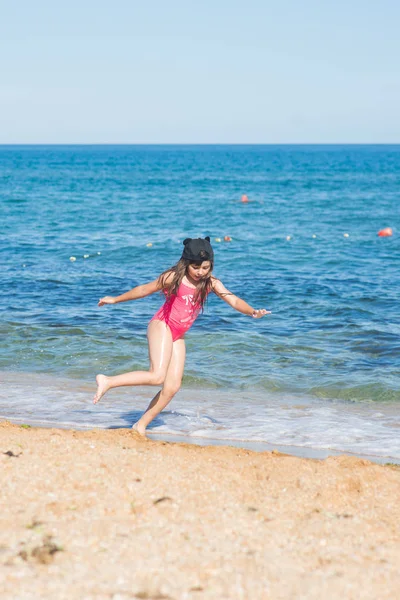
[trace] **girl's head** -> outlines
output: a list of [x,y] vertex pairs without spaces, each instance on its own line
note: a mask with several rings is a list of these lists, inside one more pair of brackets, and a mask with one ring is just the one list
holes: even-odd
[[210,243],[210,239],[208,236],[204,239],[200,238],[194,239],[188,238],[183,241],[184,249],[182,255],[182,259],[188,260],[192,262],[197,262],[208,261],[213,262],[214,258],[214,253],[212,247]]
[[[210,242],[210,237],[194,239],[189,238],[184,240],[184,249],[181,258],[178,263],[160,275],[167,297],[176,294],[184,276],[187,276],[196,283],[196,298],[202,307],[204,306],[207,296],[211,289],[211,274],[213,269],[214,255]],[[174,275],[172,280],[169,285],[164,285],[167,275],[172,271]]]
[[212,271],[213,265],[212,261],[208,260],[200,261],[189,262],[184,259],[180,259],[186,263],[186,274],[192,279],[196,281],[204,280],[210,276]]
[[188,238],[183,241],[184,247],[181,259],[178,264],[181,263],[185,264],[186,270],[186,274],[195,281],[202,281],[207,280],[210,276],[212,271],[214,258],[214,253],[210,241],[210,237],[194,239]]

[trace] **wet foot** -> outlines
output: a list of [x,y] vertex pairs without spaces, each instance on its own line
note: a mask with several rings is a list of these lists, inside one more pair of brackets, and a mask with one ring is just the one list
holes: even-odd
[[97,390],[95,395],[93,401],[94,404],[98,403],[104,394],[108,391],[109,387],[108,383],[108,379],[109,378],[104,375],[100,374],[96,376],[97,387],[98,385]]
[[146,438],[145,431],[145,429],[136,423],[132,426],[132,431],[140,435],[141,437]]

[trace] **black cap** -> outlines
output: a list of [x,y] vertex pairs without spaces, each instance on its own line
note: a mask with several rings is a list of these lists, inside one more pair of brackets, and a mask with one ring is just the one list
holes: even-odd
[[194,262],[201,262],[206,260],[213,261],[214,259],[214,253],[210,243],[210,239],[208,236],[204,239],[200,238],[194,239],[188,238],[183,241],[184,249],[182,254],[182,258]]

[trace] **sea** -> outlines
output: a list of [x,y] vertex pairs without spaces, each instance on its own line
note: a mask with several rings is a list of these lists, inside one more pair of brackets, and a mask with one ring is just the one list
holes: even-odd
[[[268,449],[318,458],[343,453],[385,462],[400,462],[400,145],[95,145],[0,146],[1,284],[0,419],[20,424],[84,429],[132,427],[157,390],[150,387],[112,389],[97,406],[92,404],[96,373],[115,374],[148,368],[147,324],[164,299],[157,293],[144,299],[98,308],[100,296],[115,295],[152,280],[180,258],[184,238],[210,236],[215,253],[214,274],[234,293],[256,308],[265,308],[272,313],[259,320],[243,315],[212,294],[203,312],[186,336],[187,357],[182,389],[148,428],[149,437],[205,444],[229,444],[261,450]],[[392,237],[379,237],[376,233],[387,226],[393,229]]]

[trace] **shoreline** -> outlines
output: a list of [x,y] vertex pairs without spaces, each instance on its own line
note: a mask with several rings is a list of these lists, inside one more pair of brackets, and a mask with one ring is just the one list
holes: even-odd
[[[225,439],[190,436],[185,434],[153,433],[150,429],[147,433],[147,440],[158,442],[179,443],[203,447],[232,447],[260,453],[265,452],[274,452],[304,459],[324,460],[334,456],[347,456],[373,462],[382,465],[391,464],[400,466],[400,458],[388,456],[379,456],[335,450],[309,447],[302,447],[293,445],[275,444],[260,441]],[[26,419],[14,419],[0,416],[0,423],[7,422],[18,426],[25,425],[31,428],[58,429],[66,431],[130,431],[131,427],[120,427],[116,426],[104,427],[97,427],[81,425],[62,424],[40,421],[30,421]]]
[[[398,403],[356,403],[327,401],[282,394],[268,394],[255,389],[240,392],[232,389],[205,390],[198,388],[183,388],[172,403],[150,426],[148,433],[151,438],[195,444],[228,444],[260,451],[275,449],[298,456],[322,458],[343,453],[379,462],[400,462],[400,438],[395,434],[398,430]],[[129,428],[140,417],[147,406],[151,395],[147,387],[122,388],[96,406],[91,402],[94,391],[93,382],[50,375],[29,373],[23,375],[12,372],[1,372],[2,386],[0,393],[0,419],[37,426],[70,428],[83,430],[101,428]]]
[[0,585],[7,599],[41,600],[125,600],[137,598],[172,600],[270,598],[274,600],[335,598],[379,600],[394,599],[400,584],[398,566],[400,559],[400,469],[342,455],[320,460],[300,458],[277,452],[258,452],[230,446],[201,446],[144,439],[127,429],[81,431],[64,429],[24,427],[0,421],[0,496],[2,503],[2,526],[0,530]]

